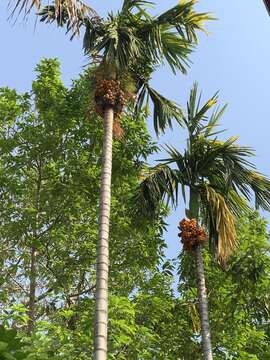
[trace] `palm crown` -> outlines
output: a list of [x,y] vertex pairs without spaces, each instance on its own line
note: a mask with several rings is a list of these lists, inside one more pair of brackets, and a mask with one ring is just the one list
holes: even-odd
[[[99,60],[104,70],[103,76],[120,79],[124,87],[126,83],[133,84],[134,90],[137,100],[137,111],[151,99],[154,106],[154,126],[157,133],[164,130],[167,125],[171,125],[171,120],[175,118],[180,121],[182,114],[178,106],[161,95],[148,84],[156,67],[168,63],[174,73],[177,69],[185,74],[189,61],[189,55],[197,41],[196,30],[203,30],[203,22],[211,18],[208,14],[195,12],[194,7],[196,0],[183,1],[159,16],[152,16],[145,10],[149,6],[153,6],[152,2],[144,0],[124,0],[121,11],[116,14],[109,14],[105,20],[99,17],[80,14],[79,26],[85,26],[84,45],[85,53],[93,60]],[[40,13],[41,21],[50,22],[56,21],[59,26],[67,25],[67,31],[72,30],[68,18],[68,14],[63,6],[60,18],[54,5],[44,7]]]
[[176,205],[180,186],[185,201],[187,187],[190,192],[190,207],[187,216],[191,218],[200,216],[207,227],[209,232],[210,244],[216,249],[221,260],[225,260],[235,247],[236,243],[236,234],[235,227],[237,218],[246,214],[249,210],[246,200],[250,201],[255,194],[257,206],[270,211],[270,180],[259,173],[249,159],[254,153],[251,148],[239,146],[236,142],[237,137],[231,137],[224,141],[218,140],[217,135],[222,131],[217,131],[218,123],[226,107],[214,110],[211,116],[206,116],[209,110],[217,101],[217,94],[201,106],[197,93],[197,84],[195,84],[191,92],[187,108],[187,115],[183,117],[184,125],[188,132],[187,147],[181,152],[171,146],[165,146],[170,158],[162,160],[161,164],[147,170],[136,195],[139,205],[148,213],[154,211],[162,199],[167,198]]

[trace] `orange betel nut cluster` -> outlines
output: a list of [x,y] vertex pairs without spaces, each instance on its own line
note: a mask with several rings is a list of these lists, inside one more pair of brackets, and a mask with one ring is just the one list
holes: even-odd
[[101,116],[103,116],[104,110],[107,106],[113,107],[115,112],[114,116],[117,117],[122,111],[125,104],[127,100],[127,97],[121,87],[120,81],[114,80],[109,80],[103,79],[97,83],[96,88],[95,94],[96,110]]
[[179,227],[178,228],[182,231],[177,235],[182,238],[181,242],[183,243],[184,250],[190,251],[197,247],[197,246],[202,244],[206,242],[207,240],[207,236],[204,228],[199,226],[196,219],[184,219],[179,223]]

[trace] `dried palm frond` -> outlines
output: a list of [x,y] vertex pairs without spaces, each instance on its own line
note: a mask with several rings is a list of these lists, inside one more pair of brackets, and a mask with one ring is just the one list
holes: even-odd
[[114,119],[113,128],[113,134],[114,138],[120,141],[122,141],[124,140],[125,132],[121,124],[119,117],[117,117]]
[[188,304],[188,310],[190,318],[192,323],[192,327],[194,332],[199,335],[201,330],[201,324],[199,312],[198,305],[193,303],[189,303],[191,304]]
[[40,7],[41,3],[41,1],[39,0],[10,0],[9,2],[9,6],[12,6],[12,3],[14,3],[13,7],[11,8],[13,9],[12,14],[14,14],[17,10],[20,12],[24,11],[25,13],[29,13],[30,10],[34,7],[38,9]]
[[[96,12],[90,7],[80,0],[54,0],[50,5],[46,4],[44,9],[53,9],[53,14],[51,14],[54,21],[57,21],[58,25],[62,25],[62,18],[65,17],[65,21],[69,23],[69,27],[78,32],[79,27],[82,21],[82,17],[93,16],[97,16]],[[43,4],[42,0],[10,0],[9,4],[14,3],[12,9],[12,16],[16,12],[21,13],[23,12],[26,16],[34,7],[38,11],[40,10]]]
[[237,245],[236,226],[236,219],[234,215],[228,206],[225,199],[222,194],[218,193],[211,186],[206,186],[206,193],[208,204],[208,209],[211,217],[212,227],[216,234],[218,238],[217,245],[217,254],[220,261],[224,263],[229,256],[230,256]]

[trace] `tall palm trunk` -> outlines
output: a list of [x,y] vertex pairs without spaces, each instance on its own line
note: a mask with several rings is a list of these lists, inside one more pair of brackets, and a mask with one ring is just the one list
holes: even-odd
[[[200,311],[201,327],[202,344],[204,360],[213,360],[212,349],[210,328],[208,312],[208,306],[207,293],[205,281],[205,275],[203,259],[202,252],[202,248],[200,244],[195,250],[196,263],[197,281],[197,288],[199,304]],[[190,192],[189,210],[189,214],[190,218],[196,218],[198,221],[199,213],[199,194],[195,189],[191,189]]]
[[204,267],[201,244],[195,249],[196,261],[197,283],[197,287],[199,303],[201,322],[201,331],[203,351],[204,356],[204,360],[213,360],[211,340],[210,327],[209,323],[208,308],[207,293],[205,281]]
[[113,129],[114,112],[113,108],[109,107],[105,109],[104,118],[104,134],[102,158],[101,185],[100,200],[99,231],[99,235],[97,249],[96,286],[95,305],[94,345],[94,360],[107,360],[107,343],[108,321],[108,283],[109,261],[109,226],[110,218],[111,196],[111,184],[112,162],[112,151]]

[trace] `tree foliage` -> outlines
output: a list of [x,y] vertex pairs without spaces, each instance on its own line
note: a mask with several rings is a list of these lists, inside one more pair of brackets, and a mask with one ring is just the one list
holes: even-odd
[[[1,260],[0,317],[3,327],[0,333],[0,351],[18,359],[37,360],[55,359],[84,360],[91,358],[92,325],[94,306],[95,262],[100,164],[101,158],[102,122],[94,113],[91,100],[93,93],[87,70],[68,89],[61,81],[58,60],[43,60],[37,67],[37,76],[29,93],[19,94],[14,90],[7,88],[0,89],[0,116],[1,120],[0,143],[0,183],[1,199],[0,208]],[[113,208],[111,226],[111,282],[109,339],[110,359],[159,360],[201,360],[199,331],[200,327],[193,266],[186,254],[172,262],[164,258],[165,243],[163,237],[166,211],[163,207],[151,221],[134,213],[132,197],[139,182],[145,158],[157,149],[146,131],[144,113],[134,122],[128,111],[121,118],[126,135],[122,141],[114,141]],[[204,253],[208,283],[212,333],[215,359],[269,359],[270,348],[269,317],[269,280],[270,268],[269,245],[265,222],[254,213],[240,221],[237,227],[239,248],[223,270],[219,268],[206,249]],[[37,281],[35,331],[30,337],[26,333],[29,299],[30,250],[33,242],[37,248]],[[177,266],[180,277],[178,283],[174,275]],[[41,184],[37,203],[37,185]]]

